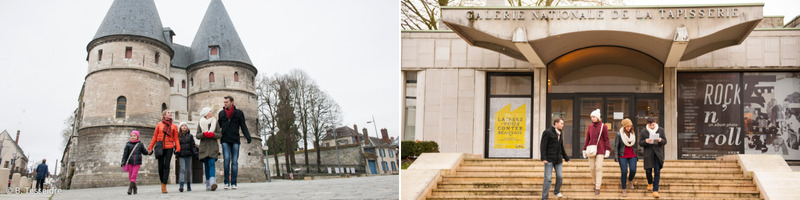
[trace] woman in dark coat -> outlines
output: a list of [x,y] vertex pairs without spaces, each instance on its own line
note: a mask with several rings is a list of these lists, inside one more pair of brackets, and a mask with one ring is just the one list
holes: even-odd
[[626,118],[621,121],[622,128],[620,128],[618,135],[616,138],[614,147],[615,151],[615,160],[619,163],[621,171],[621,179],[622,197],[627,197],[627,188],[633,189],[633,182],[636,172],[638,159],[637,155],[639,155],[636,135],[633,129],[632,123],[630,119]]

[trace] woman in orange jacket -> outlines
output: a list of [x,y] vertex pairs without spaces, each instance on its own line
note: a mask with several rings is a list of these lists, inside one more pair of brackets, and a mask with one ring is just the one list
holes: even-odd
[[162,121],[157,124],[153,136],[149,145],[148,152],[152,153],[155,143],[162,140],[163,154],[161,157],[157,157],[158,172],[161,183],[162,193],[167,193],[166,186],[168,180],[170,168],[170,162],[173,154],[181,151],[178,134],[178,129],[176,125],[172,123],[172,113],[168,110],[162,111]]

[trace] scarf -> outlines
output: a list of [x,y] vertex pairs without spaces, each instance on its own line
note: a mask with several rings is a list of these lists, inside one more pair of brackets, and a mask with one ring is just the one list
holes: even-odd
[[649,126],[646,125],[645,127],[647,131],[651,134],[656,134],[656,133],[659,128],[658,124],[655,124],[655,125],[654,129],[650,129]]
[[164,132],[165,130],[167,134],[171,133],[171,128],[173,120],[173,119],[169,118],[171,119],[162,119],[162,123],[165,124],[165,127]]
[[235,107],[234,105],[230,105],[232,106],[229,108],[224,109],[227,117],[229,119],[231,119],[231,117],[234,111]]
[[635,135],[633,131],[631,131],[631,133],[630,137],[625,134],[624,131],[624,127],[619,130],[619,134],[624,144],[628,147],[632,147],[635,143]]
[[[217,119],[213,117],[209,118],[202,117],[199,122],[200,124],[201,132],[203,132],[214,131],[216,127],[217,123],[216,124]],[[210,128],[209,126],[210,124]]]

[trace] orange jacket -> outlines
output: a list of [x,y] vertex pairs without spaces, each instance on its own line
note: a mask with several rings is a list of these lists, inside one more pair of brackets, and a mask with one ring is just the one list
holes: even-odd
[[166,126],[163,122],[159,122],[156,128],[149,146],[148,150],[152,150],[156,142],[162,140],[162,137],[165,141],[163,143],[164,149],[171,149],[175,148],[177,150],[174,152],[180,152],[181,150],[178,133],[178,128],[173,122],[170,133],[169,132],[165,138],[163,135],[164,130],[165,132]]

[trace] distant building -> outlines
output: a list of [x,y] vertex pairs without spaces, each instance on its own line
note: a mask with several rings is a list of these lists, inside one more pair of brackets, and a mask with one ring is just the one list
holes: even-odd
[[25,155],[23,151],[18,145],[20,130],[17,131],[16,139],[12,138],[10,134],[5,130],[0,134],[0,168],[7,168],[12,170],[10,174],[17,173],[17,172],[25,174],[24,172],[28,163],[28,159]]

